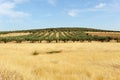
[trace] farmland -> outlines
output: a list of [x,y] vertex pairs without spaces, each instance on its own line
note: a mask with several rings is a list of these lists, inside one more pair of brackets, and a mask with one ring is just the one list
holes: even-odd
[[42,29],[30,30],[12,31],[8,31],[0,32],[0,80],[120,80],[120,31],[113,31],[103,30],[84,28],[52,28],[48,29]]
[[45,43],[40,43],[42,44],[36,43],[23,43],[19,44],[13,43],[6,43],[8,44],[1,43],[0,46],[0,79],[3,80],[120,80],[120,43],[101,43],[97,42],[87,43],[81,43],[75,42],[77,43],[49,43],[51,44]]
[[[1,32],[0,35],[0,42],[4,43],[11,42],[21,43],[22,42],[32,42],[30,43],[38,42],[40,43],[45,41],[45,42],[49,43],[54,42],[58,43],[59,42],[63,42],[65,43],[70,41],[74,42],[78,41],[77,42],[89,41],[88,42],[94,41],[109,42],[112,40],[115,40],[116,42],[120,42],[120,32],[118,31],[119,32],[109,31],[101,30],[82,28],[59,28],[61,29],[57,28],[52,28],[54,29],[48,29],[32,30],[21,31],[9,32]],[[110,34],[107,34],[108,33]]]

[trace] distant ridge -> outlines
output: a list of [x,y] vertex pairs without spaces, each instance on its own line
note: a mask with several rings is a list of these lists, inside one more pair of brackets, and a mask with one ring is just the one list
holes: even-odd
[[49,30],[64,30],[77,31],[75,30],[80,31],[86,31],[99,32],[120,32],[120,31],[109,30],[97,29],[93,28],[89,28],[77,27],[61,27],[57,28],[50,28],[36,29],[32,29],[24,30],[20,30],[6,31],[0,31],[1,34],[4,33],[2,34],[7,33],[21,32],[32,32],[36,31]]

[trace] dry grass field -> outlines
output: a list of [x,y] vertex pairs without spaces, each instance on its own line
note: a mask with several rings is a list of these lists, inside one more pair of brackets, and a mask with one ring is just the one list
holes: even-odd
[[18,33],[12,33],[4,34],[0,34],[0,37],[5,37],[14,36],[18,36],[29,35],[30,33],[29,32],[23,33],[24,32],[20,32]]
[[87,43],[41,43],[33,43],[35,44],[29,43],[24,43],[20,44],[14,43],[0,44],[0,80],[120,80],[120,43],[107,43],[95,42],[89,43],[85,42]]
[[105,36],[110,36],[114,38],[120,38],[120,32],[85,32],[91,35],[92,35]]

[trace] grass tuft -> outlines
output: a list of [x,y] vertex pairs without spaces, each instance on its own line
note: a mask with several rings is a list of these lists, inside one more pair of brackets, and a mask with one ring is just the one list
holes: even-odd
[[51,51],[47,52],[47,54],[59,53],[63,52],[61,51]]

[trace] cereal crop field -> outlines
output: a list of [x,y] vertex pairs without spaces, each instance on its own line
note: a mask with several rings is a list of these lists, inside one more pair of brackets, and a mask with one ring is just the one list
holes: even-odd
[[0,43],[0,80],[120,80],[120,43],[113,42],[90,42],[92,43],[87,42],[79,43],[81,42],[69,43],[22,43],[11,43],[13,42],[5,44],[4,43]]

